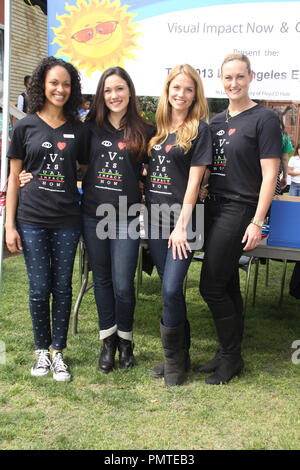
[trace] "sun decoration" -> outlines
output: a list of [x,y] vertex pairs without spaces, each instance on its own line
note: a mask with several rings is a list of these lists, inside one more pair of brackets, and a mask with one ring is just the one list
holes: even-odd
[[124,59],[135,59],[135,57],[130,51],[137,48],[136,39],[141,33],[136,32],[137,24],[131,24],[133,18],[137,15],[131,14],[126,12],[128,5],[120,7],[120,0],[90,0],[88,4],[86,0],[77,0],[77,6],[70,6],[67,2],[64,9],[70,13],[55,17],[61,22],[61,26],[54,28],[55,37],[52,44],[58,43],[61,47],[57,52],[55,56],[67,56],[71,62],[80,69],[86,69],[86,73],[89,78],[95,70],[103,71],[107,68],[115,65],[124,66]]

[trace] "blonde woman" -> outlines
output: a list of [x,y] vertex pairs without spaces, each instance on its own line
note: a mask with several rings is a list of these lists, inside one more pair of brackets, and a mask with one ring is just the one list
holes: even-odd
[[[160,326],[161,337],[164,354],[164,362],[154,367],[151,372],[154,377],[163,377],[167,386],[177,385],[181,384],[190,365],[189,350],[189,324],[187,320],[185,299],[183,293],[183,282],[193,256],[192,244],[197,230],[195,212],[201,182],[207,166],[212,163],[212,146],[209,128],[205,120],[207,116],[207,106],[200,77],[196,70],[189,65],[178,65],[170,73],[166,81],[156,114],[157,132],[149,144],[149,164],[146,189],[146,197],[149,221],[148,232],[149,248],[162,283],[163,310]],[[189,234],[189,227],[193,230]]]
[[281,153],[281,134],[279,118],[274,112],[253,101],[249,96],[249,87],[253,78],[253,74],[248,57],[238,53],[226,56],[221,67],[221,78],[225,92],[229,99],[229,105],[227,109],[213,118],[210,123],[214,152],[214,159],[209,178],[209,196],[205,201],[205,256],[201,272],[200,291],[211,311],[215,324],[220,347],[214,358],[197,371],[202,372],[213,373],[205,379],[207,384],[216,385],[227,382],[242,371],[244,365],[241,353],[241,346],[243,330],[243,304],[239,283],[238,262],[243,250],[252,250],[260,243],[262,227],[275,190]]

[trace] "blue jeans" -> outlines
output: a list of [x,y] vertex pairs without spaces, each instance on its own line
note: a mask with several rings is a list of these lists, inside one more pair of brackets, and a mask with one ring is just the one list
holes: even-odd
[[300,183],[291,182],[289,193],[290,196],[300,196]]
[[[159,276],[162,282],[162,289],[163,309],[162,320],[164,325],[168,328],[176,327],[186,322],[187,315],[185,298],[183,292],[183,284],[191,262],[193,257],[193,253],[188,252],[188,258],[178,259],[178,255],[174,261],[172,254],[172,247],[168,250],[168,239],[152,239],[149,237],[148,242],[149,248],[153,261],[156,266]],[[148,233],[151,234],[151,226]]]
[[[18,222],[17,229],[21,237],[24,256],[28,275],[29,287],[29,305],[32,322],[36,349],[48,349],[51,344],[54,350],[63,350],[66,346],[72,300],[72,278],[74,262],[77,246],[81,231],[79,227],[70,227],[54,229],[46,228]],[[50,297],[52,293],[52,335],[51,330]]]
[[97,306],[100,330],[107,330],[117,325],[118,330],[124,332],[131,332],[133,327],[135,303],[135,297],[134,280],[137,264],[140,239],[132,239],[128,234],[129,222],[121,222],[116,224],[116,231],[115,236],[109,236],[104,239],[98,238],[96,231],[99,220],[84,214],[83,219],[83,232],[84,240],[87,251],[89,263],[93,276],[95,301]]

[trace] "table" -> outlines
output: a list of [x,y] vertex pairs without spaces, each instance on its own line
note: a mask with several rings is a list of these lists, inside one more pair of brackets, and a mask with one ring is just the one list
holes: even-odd
[[[258,258],[266,258],[267,262],[267,271],[266,284],[268,280],[268,263],[269,259],[279,260],[283,261],[283,269],[281,283],[281,288],[279,301],[279,305],[281,305],[283,296],[283,292],[285,280],[287,263],[289,261],[300,261],[300,249],[296,248],[285,247],[275,246],[271,246],[267,244],[267,238],[263,238],[260,245],[253,250],[243,252],[244,255],[250,257],[248,269],[248,273],[250,274],[251,266],[254,260]],[[254,283],[253,302],[253,306],[255,305],[255,301],[257,282],[258,270],[259,264],[257,261],[256,266]],[[249,280],[249,275],[247,278],[247,283]]]

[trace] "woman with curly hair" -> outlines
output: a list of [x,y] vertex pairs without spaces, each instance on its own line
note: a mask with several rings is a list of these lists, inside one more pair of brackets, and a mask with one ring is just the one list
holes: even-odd
[[[79,201],[80,197],[77,187],[76,168],[76,161],[82,164],[86,163],[84,159],[88,154],[86,133],[83,132],[83,126],[76,116],[81,99],[80,75],[72,65],[54,57],[49,57],[42,60],[32,75],[32,80],[28,98],[29,114],[15,125],[14,131],[8,153],[10,161],[10,175],[7,194],[6,227],[6,242],[9,250],[13,253],[23,252],[29,280],[29,303],[32,322],[37,360],[31,370],[31,375],[38,377],[46,375],[51,368],[55,381],[69,381],[71,377],[63,358],[62,352],[66,345],[72,297],[72,277],[74,258],[81,229]],[[33,178],[31,183],[20,188],[19,175],[22,169],[31,173]],[[51,362],[49,349],[51,345],[53,353]],[[50,306],[50,295],[52,295],[52,313]],[[51,331],[51,312],[52,314],[52,334]]]

